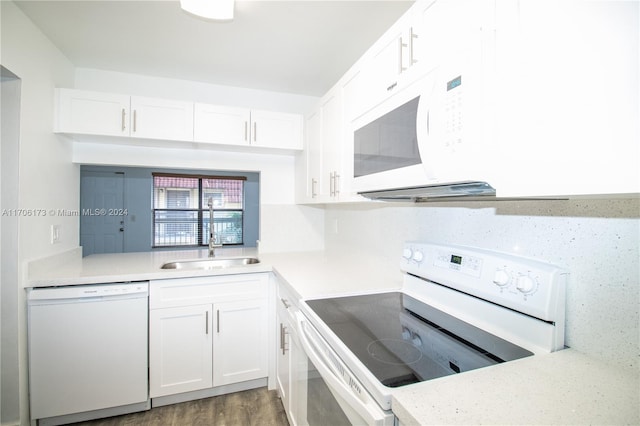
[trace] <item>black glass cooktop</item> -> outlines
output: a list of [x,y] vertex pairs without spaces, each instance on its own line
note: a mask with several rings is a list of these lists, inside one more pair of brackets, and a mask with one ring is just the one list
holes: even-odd
[[471,370],[532,355],[533,353],[436,309],[400,292],[385,293],[312,300],[306,301],[309,306],[384,386],[395,387]]

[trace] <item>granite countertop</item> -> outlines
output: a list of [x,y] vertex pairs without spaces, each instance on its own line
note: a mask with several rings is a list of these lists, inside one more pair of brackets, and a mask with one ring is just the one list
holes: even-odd
[[537,425],[640,424],[639,383],[638,372],[618,369],[569,348],[554,353],[535,356],[404,387],[393,391],[392,408],[402,425],[457,424],[531,424]]
[[[194,250],[142,252],[130,253],[96,254],[82,258],[81,249],[77,249],[52,257],[30,262],[28,269],[28,287],[35,287],[77,285],[118,282],[141,281],[160,279],[195,277],[201,276],[224,275],[253,272],[269,272],[273,269],[271,265],[263,261],[257,264],[217,269],[170,270],[160,268],[164,263],[181,260],[208,259],[208,249]],[[253,248],[224,248],[216,250],[216,258],[253,257],[258,257],[257,249]]]
[[[571,349],[567,349],[551,354],[539,355],[394,389],[392,393],[392,409],[402,425],[453,424],[640,424],[640,379],[638,370],[623,370]],[[271,254],[258,252],[254,249],[218,249],[217,257],[260,257],[259,264],[213,270],[160,270],[162,263],[183,259],[207,258],[207,250],[94,255],[83,258],[78,250],[30,263],[28,271],[29,287],[53,286],[135,281],[258,272],[273,272],[301,298],[311,298],[329,295],[396,290],[402,286],[402,274],[383,259],[360,258],[352,253],[347,256],[320,251]]]

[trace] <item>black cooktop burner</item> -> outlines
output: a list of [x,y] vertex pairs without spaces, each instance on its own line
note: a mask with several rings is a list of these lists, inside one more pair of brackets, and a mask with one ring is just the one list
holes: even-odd
[[381,339],[373,341],[367,346],[367,350],[370,356],[382,363],[394,364],[397,365],[412,364],[420,361],[423,355],[419,348],[404,340],[396,339]]
[[532,353],[432,307],[400,292],[312,300],[305,302],[371,372],[386,386],[395,387],[479,368],[532,355]]

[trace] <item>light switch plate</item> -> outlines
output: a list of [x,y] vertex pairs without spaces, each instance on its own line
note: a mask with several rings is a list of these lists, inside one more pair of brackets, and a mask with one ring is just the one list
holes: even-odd
[[50,236],[51,244],[55,244],[60,242],[60,225],[51,225],[50,232]]

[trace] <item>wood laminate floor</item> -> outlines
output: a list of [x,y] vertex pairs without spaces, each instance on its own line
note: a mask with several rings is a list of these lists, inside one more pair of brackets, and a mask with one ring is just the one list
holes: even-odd
[[276,391],[269,391],[265,387],[251,390],[165,406],[152,408],[148,411],[73,424],[77,426],[196,426],[204,425],[227,426],[288,426],[286,414]]

